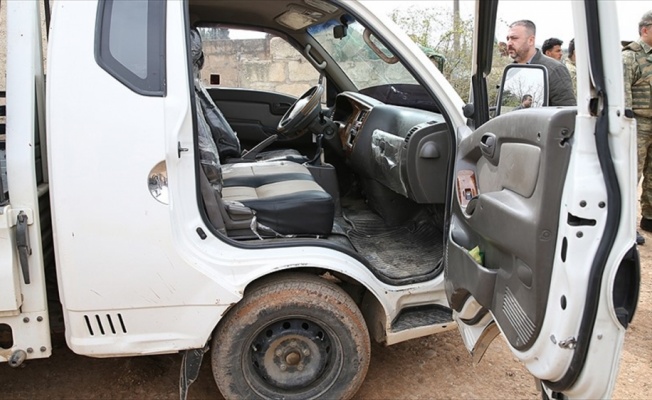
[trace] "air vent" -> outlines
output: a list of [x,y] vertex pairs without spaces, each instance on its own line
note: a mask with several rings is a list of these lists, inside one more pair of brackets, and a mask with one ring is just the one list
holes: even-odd
[[105,335],[109,335],[126,334],[127,332],[125,324],[122,315],[118,313],[115,315],[107,314],[85,315],[84,317],[88,331],[90,336]]
[[417,126],[412,127],[408,132],[405,138],[405,142],[407,143],[412,135],[420,129],[420,125],[415,125]]

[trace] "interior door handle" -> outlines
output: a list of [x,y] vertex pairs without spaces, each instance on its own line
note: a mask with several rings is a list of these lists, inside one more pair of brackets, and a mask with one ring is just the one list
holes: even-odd
[[291,104],[283,102],[275,102],[277,103],[272,103],[270,106],[271,113],[275,115],[283,115],[290,109],[291,105]]
[[490,159],[494,157],[496,145],[496,136],[492,133],[487,133],[482,136],[480,143],[480,148],[484,156]]

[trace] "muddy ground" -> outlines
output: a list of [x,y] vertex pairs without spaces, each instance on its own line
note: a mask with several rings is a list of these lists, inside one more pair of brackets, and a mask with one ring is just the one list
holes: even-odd
[[[463,345],[456,329],[439,335],[414,340],[388,347],[373,345],[370,369],[365,382],[357,395],[356,399],[445,399],[449,398],[482,399],[492,398],[535,399],[539,398],[533,379],[508,350],[502,339],[495,339],[480,364],[474,365]],[[54,337],[54,349],[52,358],[27,362],[22,368],[12,369],[6,364],[0,364],[0,399],[178,399],[178,380],[181,357],[177,355],[154,356],[114,359],[94,359],[73,354],[66,346],[62,334]],[[650,302],[652,279],[652,234],[645,234],[648,243],[640,248],[642,271],[641,293],[637,312],[628,332],[614,397],[618,399],[635,399],[652,398],[652,313]],[[189,399],[221,399],[212,377],[209,360],[205,360],[198,380],[190,389]]]

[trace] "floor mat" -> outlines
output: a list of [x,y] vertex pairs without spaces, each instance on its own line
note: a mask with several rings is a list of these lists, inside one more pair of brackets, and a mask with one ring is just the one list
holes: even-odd
[[358,252],[366,258],[377,272],[391,279],[403,279],[427,274],[438,268],[443,255],[443,235],[441,231],[435,224],[428,220],[419,222],[411,221],[401,226],[393,227],[387,227],[380,216],[368,210],[349,210],[343,212],[344,228],[348,237]]

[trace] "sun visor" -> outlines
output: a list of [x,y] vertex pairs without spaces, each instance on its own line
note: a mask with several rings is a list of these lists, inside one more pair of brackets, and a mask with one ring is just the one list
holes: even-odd
[[276,22],[294,30],[299,30],[313,24],[323,17],[323,14],[317,11],[311,10],[295,5],[291,5],[287,11],[276,18]]

